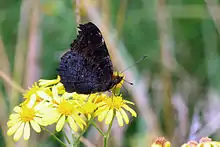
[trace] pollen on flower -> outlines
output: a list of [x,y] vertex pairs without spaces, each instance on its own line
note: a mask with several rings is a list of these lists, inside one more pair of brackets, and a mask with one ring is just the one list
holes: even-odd
[[29,108],[25,106],[23,106],[22,109],[21,114],[20,112],[21,120],[24,122],[28,122],[34,119],[35,113],[34,109],[33,108]]
[[73,104],[70,102],[64,99],[62,100],[61,101],[58,107],[58,111],[62,114],[67,115],[71,115],[74,110]]

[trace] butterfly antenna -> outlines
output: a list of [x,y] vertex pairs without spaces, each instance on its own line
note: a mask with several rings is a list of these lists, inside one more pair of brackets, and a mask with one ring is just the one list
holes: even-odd
[[122,84],[122,86],[128,95],[128,93],[129,93],[125,86]]
[[144,55],[142,58],[136,61],[132,64],[123,70],[121,73],[125,72],[125,71],[134,65],[140,62],[141,61],[146,59],[147,57],[147,55]]
[[[125,86],[121,83],[119,83],[124,89],[128,95],[128,91]],[[128,83],[130,84],[129,81]],[[131,84],[133,84],[132,82]]]
[[[120,72],[123,73],[124,72],[131,67],[136,64],[143,60],[145,60],[147,57],[147,55],[144,55],[143,57],[132,64],[126,68],[122,71]],[[124,79],[125,82],[131,85],[135,85],[131,82],[129,82]],[[122,86],[123,86],[123,85],[122,84]]]
[[131,82],[128,82],[128,81],[124,79],[125,82],[131,85],[135,85]]

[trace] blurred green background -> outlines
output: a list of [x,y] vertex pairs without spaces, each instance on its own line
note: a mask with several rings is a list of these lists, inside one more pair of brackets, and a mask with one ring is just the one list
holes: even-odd
[[[210,136],[216,140],[220,140],[219,128],[220,124],[220,97],[219,93],[220,87],[220,56],[220,11],[219,0],[96,0],[6,0],[0,0],[0,97],[0,146],[20,146],[24,147],[29,146],[61,146],[46,133],[37,134],[33,133],[30,140],[26,142],[22,140],[15,144],[11,137],[7,137],[6,133],[7,129],[6,123],[9,115],[15,105],[22,101],[22,96],[18,91],[19,85],[26,89],[35,81],[41,78],[50,79],[56,78],[56,69],[59,63],[60,56],[69,48],[70,44],[76,36],[77,24],[91,21],[99,26],[102,31],[112,58],[115,69],[121,71],[147,54],[148,58],[124,71],[127,80],[135,85],[124,84],[128,92],[124,91],[125,98],[135,102],[138,115],[130,124],[123,128],[119,128],[116,124],[113,128],[109,146],[118,147],[148,147],[157,136],[163,136],[170,140],[176,146],[193,139],[197,140],[204,136]],[[96,131],[91,128],[84,136],[97,147],[102,146],[102,140]],[[63,139],[62,133],[58,136]]]

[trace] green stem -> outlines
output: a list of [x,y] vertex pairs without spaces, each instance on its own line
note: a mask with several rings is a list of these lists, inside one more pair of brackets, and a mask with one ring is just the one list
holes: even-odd
[[107,147],[108,141],[110,134],[113,123],[114,118],[116,114],[116,111],[114,111],[113,117],[109,125],[107,132],[104,136],[104,147]]
[[65,132],[63,133],[66,140],[67,140],[68,144],[72,144],[71,143],[68,137]]
[[53,134],[55,133],[51,133],[47,128],[43,127],[42,128],[43,130],[47,132],[53,137],[55,138],[53,139],[55,139],[61,144],[66,147],[66,144],[62,141],[55,135]]
[[103,133],[103,131],[96,125],[97,124],[93,122],[92,124],[100,133],[103,137],[105,137],[105,133]]
[[104,147],[107,147],[108,139],[108,137],[106,136],[104,136]]
[[87,126],[86,127],[81,133],[75,141],[74,145],[72,146],[76,146],[78,143],[79,145],[80,139],[86,131],[91,124],[92,124],[93,120],[93,119],[92,117],[89,121]]

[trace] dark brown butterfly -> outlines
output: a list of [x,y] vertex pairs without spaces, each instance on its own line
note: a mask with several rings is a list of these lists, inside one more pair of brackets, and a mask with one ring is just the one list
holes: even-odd
[[67,92],[75,92],[81,94],[89,94],[97,92],[102,92],[107,91],[119,83],[120,83],[123,78],[123,76],[116,75],[118,76],[113,75],[113,68],[112,64],[105,42],[101,32],[95,24],[90,22],[88,23],[79,25],[79,34],[72,44],[70,49],[61,57],[60,65],[57,70],[58,74],[61,78],[61,82],[64,86]]

